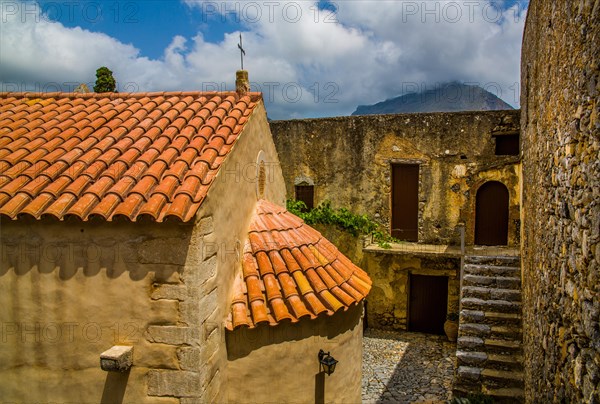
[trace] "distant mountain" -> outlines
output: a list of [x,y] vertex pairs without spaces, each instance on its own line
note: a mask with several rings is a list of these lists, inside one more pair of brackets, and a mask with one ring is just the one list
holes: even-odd
[[411,93],[384,101],[373,105],[360,105],[352,115],[390,114],[397,113],[438,112],[475,111],[500,110],[508,110],[515,109],[492,93],[478,86],[467,85],[457,82],[451,82],[439,86],[435,89],[426,91],[419,93]]

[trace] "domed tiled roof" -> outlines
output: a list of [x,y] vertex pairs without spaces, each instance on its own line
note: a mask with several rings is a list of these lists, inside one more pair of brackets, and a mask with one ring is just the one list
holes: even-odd
[[303,318],[315,318],[321,315],[331,315],[340,310],[345,310],[363,300],[371,290],[371,280],[365,272],[354,264],[316,230],[307,225],[299,218],[283,208],[265,200],[260,200],[250,226],[249,239],[244,248],[242,272],[236,279],[230,313],[226,321],[226,327],[230,330],[243,326],[252,328],[261,323],[275,325],[285,321],[296,322]]

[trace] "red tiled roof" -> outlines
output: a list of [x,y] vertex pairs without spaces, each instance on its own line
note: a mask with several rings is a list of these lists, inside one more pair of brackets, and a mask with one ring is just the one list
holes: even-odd
[[339,310],[345,310],[364,299],[371,289],[371,281],[368,275],[337,250],[337,248],[317,231],[304,223],[301,219],[269,201],[260,200],[249,231],[249,240],[246,244],[242,264],[242,272],[235,280],[231,311],[226,322],[226,328],[230,330],[243,326],[252,328],[261,323],[275,325],[286,320],[295,322],[304,317],[313,319],[322,314],[331,315]]
[[234,93],[165,92],[161,93],[93,93],[85,94],[63,93],[0,93],[0,216],[15,219],[20,216],[66,218],[72,216],[85,220],[95,216],[111,221],[119,217],[134,221],[144,218],[160,222],[171,218],[185,222],[193,218],[204,198],[220,166],[237,139],[254,108],[261,99],[260,93],[251,93],[241,98]]

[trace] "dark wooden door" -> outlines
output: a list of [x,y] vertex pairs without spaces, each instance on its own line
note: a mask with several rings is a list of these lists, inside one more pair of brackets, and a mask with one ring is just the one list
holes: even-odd
[[409,325],[409,330],[411,331],[435,334],[444,334],[443,326],[446,319],[448,295],[448,277],[435,276],[410,275]]
[[496,181],[492,181],[486,183],[480,187],[477,193],[476,200],[475,237],[475,244],[492,246],[507,245],[508,237],[508,230],[509,192],[505,185]]
[[408,241],[418,241],[418,202],[419,180],[419,165],[411,165],[400,164],[396,165],[392,165],[392,236],[401,240]]
[[295,187],[296,199],[297,201],[301,201],[305,203],[307,210],[312,210],[314,207],[314,186],[306,185],[298,185]]

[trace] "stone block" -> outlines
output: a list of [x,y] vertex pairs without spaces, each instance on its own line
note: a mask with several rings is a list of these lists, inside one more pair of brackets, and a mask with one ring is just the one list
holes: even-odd
[[155,300],[162,299],[166,299],[177,300],[182,301],[186,299],[187,295],[187,287],[183,285],[177,285],[167,284],[165,285],[159,285],[155,287],[151,294],[151,298]]
[[165,266],[160,269],[161,270],[157,269],[154,273],[153,282],[164,284],[180,284],[182,281],[180,271],[184,270],[181,267]]
[[133,363],[133,346],[114,346],[100,354],[100,361],[102,370],[107,371],[115,371],[124,372],[130,369]]
[[488,336],[491,332],[491,328],[489,325],[483,324],[465,323],[460,324],[460,332],[465,333],[471,335],[483,337]]
[[218,296],[217,289],[214,289],[204,297],[200,300],[198,315],[202,323],[210,319],[212,315],[218,307]]
[[186,370],[194,371],[198,371],[203,364],[201,361],[200,356],[201,350],[198,348],[185,347],[177,350],[177,355],[181,369]]
[[190,345],[199,340],[199,329],[195,328],[171,326],[161,326],[156,325],[152,326],[149,326],[146,337],[150,342],[161,343],[172,345]]
[[216,237],[214,232],[203,237],[202,244],[201,259],[206,260],[218,254],[219,248],[219,242]]
[[202,393],[201,382],[201,374],[194,372],[170,370],[151,370],[148,374],[148,395],[153,396],[195,397],[199,397]]
[[196,226],[196,230],[198,234],[202,235],[206,235],[214,232],[214,224],[212,215],[207,217],[202,218],[197,222]]
[[187,284],[191,286],[200,286],[205,284],[211,279],[215,277],[217,270],[217,266],[218,262],[217,255],[213,255],[213,256],[202,262],[200,264],[186,267],[185,273],[186,271],[185,279]]
[[137,262],[147,264],[166,264],[182,266],[186,263],[187,243],[187,239],[183,238],[158,238],[156,239],[146,240],[140,243],[137,253]]
[[201,354],[201,358],[203,362],[207,361],[219,350],[221,343],[221,335],[218,331],[214,331],[206,337],[202,344]]
[[180,312],[180,321],[190,326],[201,324],[202,320],[200,316],[199,303],[199,299],[195,298],[194,299],[190,299],[179,304]]

